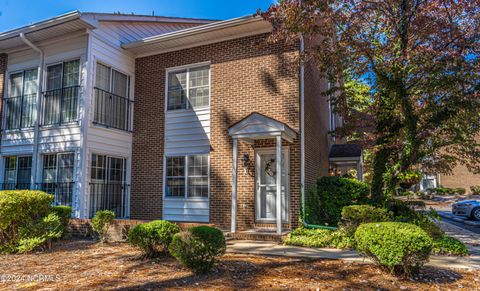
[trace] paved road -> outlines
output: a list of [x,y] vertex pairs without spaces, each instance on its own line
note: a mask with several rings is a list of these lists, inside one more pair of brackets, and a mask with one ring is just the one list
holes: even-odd
[[468,230],[478,234],[480,234],[480,227],[476,226],[473,226],[467,225],[463,223],[457,222],[447,218],[442,218],[443,221],[450,223]]

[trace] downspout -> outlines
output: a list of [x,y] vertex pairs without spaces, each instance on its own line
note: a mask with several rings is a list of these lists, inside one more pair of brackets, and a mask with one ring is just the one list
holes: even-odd
[[[305,129],[305,115],[304,111],[305,107],[305,80],[304,82],[305,74],[305,66],[303,61],[300,66],[300,95],[301,117],[300,115],[301,128],[300,132],[301,138],[301,195],[302,215],[301,217],[302,223],[305,228],[316,229],[323,229],[336,230],[336,227],[310,224],[306,222],[304,213],[305,209]],[[303,34],[300,37],[300,53],[303,54],[305,49],[304,40]]]
[[37,176],[38,150],[39,128],[40,117],[41,105],[41,96],[43,89],[43,78],[44,56],[44,52],[25,37],[24,33],[20,33],[19,36],[25,44],[26,44],[35,51],[39,53],[40,57],[39,65],[38,80],[38,88],[36,104],[36,120],[34,130],[34,141],[32,159],[32,167],[33,171],[32,176],[32,184],[36,187]]

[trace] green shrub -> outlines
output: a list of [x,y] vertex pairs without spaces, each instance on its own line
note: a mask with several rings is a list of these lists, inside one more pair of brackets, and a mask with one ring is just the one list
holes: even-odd
[[464,195],[466,193],[466,189],[464,188],[454,188],[453,191],[454,194]]
[[432,240],[422,229],[412,224],[393,222],[381,222],[379,223],[369,223],[360,225],[355,233],[355,238],[358,250],[374,260],[378,264],[393,273],[410,275],[416,272],[427,262],[432,249]]
[[355,244],[354,239],[350,236],[347,233],[344,229],[333,230],[325,229],[309,229],[301,227],[296,229],[289,233],[283,243],[287,245],[308,247],[325,248],[334,248],[349,249],[354,248]]
[[49,211],[49,206],[53,200],[53,196],[40,191],[20,190],[12,190],[10,191],[0,191],[0,253],[11,253],[17,251],[20,241],[29,237],[27,230],[32,230],[37,223],[45,217]]
[[108,241],[108,231],[115,218],[115,214],[113,211],[107,210],[103,210],[101,211],[97,211],[93,219],[92,220],[92,227],[94,231],[97,235],[99,239],[102,243]]
[[67,230],[70,218],[71,218],[72,211],[72,207],[66,206],[52,206],[50,209],[51,213],[55,213],[60,219],[63,226],[65,230]]
[[360,224],[372,222],[382,222],[391,220],[391,213],[386,210],[387,209],[379,208],[369,205],[354,205],[350,206],[346,206],[342,209],[341,216],[341,222],[340,224],[350,236],[353,236],[355,231]]
[[226,249],[226,243],[222,231],[216,228],[205,226],[200,226],[196,227],[193,227],[179,233],[175,234],[169,248],[170,253],[181,263],[192,270],[193,272],[198,274],[207,272],[213,268],[217,262],[217,258],[225,253]]
[[309,223],[321,225],[337,225],[340,220],[342,208],[345,206],[359,204],[367,204],[370,190],[368,184],[354,179],[338,177],[322,177],[317,180],[317,184],[308,191],[306,197],[305,218]]
[[431,190],[437,195],[448,195],[457,194],[462,195],[466,193],[466,189],[464,188],[454,188],[442,187],[438,187]]
[[476,195],[480,195],[480,186],[471,186],[470,189],[472,194]]
[[129,231],[128,238],[129,243],[141,249],[147,257],[155,257],[166,253],[174,235],[180,231],[179,225],[166,221],[159,220],[143,224],[138,225]]
[[433,248],[432,253],[437,254],[444,255],[448,255],[463,256],[468,255],[468,249],[463,243],[456,239],[445,235],[440,238],[433,241]]
[[19,241],[16,251],[19,253],[23,253],[33,251],[34,249],[47,247],[49,249],[53,241],[61,238],[65,232],[65,228],[60,217],[55,213],[50,213],[42,219],[30,226],[25,227],[21,227],[19,231],[21,239]]

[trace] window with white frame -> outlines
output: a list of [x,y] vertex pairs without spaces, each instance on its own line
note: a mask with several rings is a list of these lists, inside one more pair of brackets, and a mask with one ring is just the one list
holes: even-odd
[[187,156],[178,156],[166,157],[166,175],[165,196],[167,197],[182,198],[208,198],[209,194],[209,155],[191,155]]
[[75,160],[74,153],[68,152],[60,153],[44,154],[42,160],[42,178],[41,189],[46,192],[54,195],[54,203],[58,205],[64,205],[71,206],[74,187],[75,183],[74,178],[74,166]]
[[204,66],[185,68],[178,70],[173,70],[168,72],[167,91],[167,110],[177,110],[186,109],[209,106],[210,92],[210,65]]
[[11,74],[10,73],[8,85],[8,96],[4,100],[5,129],[16,129],[32,127],[34,126],[36,119],[36,103],[38,87],[38,69],[31,69]]
[[131,101],[129,100],[130,80],[129,76],[101,63],[97,63],[96,68],[95,95],[94,123],[113,128],[124,130],[128,130],[130,105]]

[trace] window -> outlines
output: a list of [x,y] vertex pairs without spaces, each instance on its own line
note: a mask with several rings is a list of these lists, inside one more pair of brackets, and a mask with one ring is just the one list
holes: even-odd
[[126,217],[127,194],[126,175],[126,158],[111,157],[104,155],[92,154],[91,171],[90,196],[90,216],[93,216],[98,210],[113,210],[118,217]]
[[32,158],[31,156],[10,156],[5,158],[5,165],[4,182],[3,189],[9,190],[18,189],[29,189],[31,182]]
[[129,94],[129,76],[97,62],[96,69],[95,102],[94,123],[105,126],[123,130],[128,130],[130,105]]
[[70,61],[48,66],[46,71],[46,92],[44,92],[43,117],[43,125],[63,124],[77,121],[77,111],[80,75],[80,60],[74,60]]
[[56,153],[54,154],[47,154],[43,155],[42,163],[42,182],[41,186],[42,190],[51,194],[54,195],[54,203],[57,205],[64,205],[71,206],[74,186],[74,153]]
[[165,195],[166,197],[187,198],[202,197],[207,198],[209,194],[209,155],[193,155],[191,156],[169,157],[166,158],[166,176]]
[[4,109],[5,107],[5,129],[16,129],[33,127],[35,123],[36,111],[36,102],[38,87],[38,69],[32,69],[16,73],[10,75],[8,85],[8,96],[5,100]]
[[168,72],[167,105],[167,110],[174,110],[195,108],[209,105],[210,91],[210,66],[202,66],[200,67],[196,67],[175,71]]

